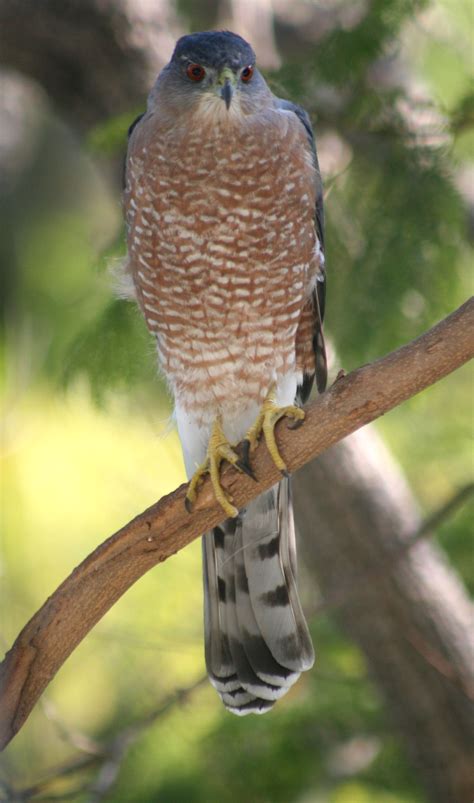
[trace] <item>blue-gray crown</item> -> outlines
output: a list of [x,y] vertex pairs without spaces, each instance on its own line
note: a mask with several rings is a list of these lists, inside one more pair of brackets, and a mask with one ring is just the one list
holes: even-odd
[[229,31],[208,31],[184,36],[179,39],[174,50],[171,62],[180,62],[187,61],[208,66],[218,70],[225,66],[229,66],[236,70],[255,64],[255,54],[252,48],[242,37]]

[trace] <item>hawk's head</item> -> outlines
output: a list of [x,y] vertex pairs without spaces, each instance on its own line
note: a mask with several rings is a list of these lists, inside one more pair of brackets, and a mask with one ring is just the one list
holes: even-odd
[[200,110],[221,117],[226,111],[230,116],[251,114],[261,108],[272,96],[264,80],[255,65],[255,54],[252,48],[242,37],[228,31],[210,31],[183,36],[178,40],[170,62],[161,72],[151,98],[152,102],[163,102],[171,106],[176,110]]

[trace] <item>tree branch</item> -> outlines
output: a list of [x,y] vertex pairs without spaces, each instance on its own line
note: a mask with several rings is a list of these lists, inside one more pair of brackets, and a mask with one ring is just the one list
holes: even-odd
[[[153,505],[104,542],[74,570],[23,629],[0,667],[0,746],[4,747],[20,729],[44,689],[76,646],[129,587],[151,568],[169,557],[222,520],[222,510],[213,497],[209,479],[205,480],[192,516],[184,508],[185,484]],[[292,472],[335,443],[458,368],[473,356],[474,297],[418,339],[377,361],[338,379],[328,391],[307,407],[305,425],[291,432],[283,421],[278,427],[278,440],[283,457]],[[260,444],[252,460],[257,482],[228,468],[223,472],[223,485],[231,493],[238,508],[242,508],[253,498],[277,482],[280,476],[264,445]]]
[[[116,732],[106,742],[100,742],[81,732],[69,728],[57,714],[52,705],[48,701],[46,715],[57,726],[59,735],[78,751],[65,762],[52,768],[38,782],[19,788],[8,787],[7,799],[26,801],[32,799],[51,800],[53,787],[60,780],[71,779],[71,788],[61,787],[64,798],[81,793],[89,795],[88,802],[102,800],[116,784],[121,767],[130,748],[140,737],[144,731],[176,705],[188,701],[192,694],[208,682],[208,677],[204,676],[187,688],[175,690],[166,700]],[[393,554],[393,559],[383,566],[356,577],[350,588],[344,587],[338,589],[338,595],[327,597],[314,609],[309,609],[307,613],[311,619],[322,612],[341,608],[343,604],[352,605],[354,597],[360,596],[361,588],[379,582],[386,584],[388,577],[398,569],[400,562],[421,539],[429,539],[434,536],[436,528],[452,516],[474,494],[474,483],[469,483],[458,490],[429,515],[423,521]],[[406,637],[426,661],[451,682],[455,682],[464,694],[470,692],[465,687],[464,678],[458,676],[457,667],[430,644],[426,651],[426,640],[422,645],[424,652],[420,651],[420,630],[412,625]],[[333,670],[326,674],[319,669],[317,678],[338,683],[345,682],[348,678],[345,674],[335,675]],[[78,774],[87,772],[94,768],[99,776],[78,782]],[[469,696],[474,700],[474,693]],[[91,797],[92,790],[95,797]]]

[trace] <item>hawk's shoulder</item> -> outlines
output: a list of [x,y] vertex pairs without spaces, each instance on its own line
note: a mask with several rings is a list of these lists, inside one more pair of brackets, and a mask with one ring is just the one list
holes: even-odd
[[302,382],[298,389],[298,396],[304,403],[310,395],[315,373],[317,386],[320,393],[325,389],[327,380],[327,371],[325,347],[322,327],[324,315],[325,301],[324,239],[324,212],[323,189],[317,154],[315,136],[309,115],[303,107],[286,99],[275,98],[277,108],[294,114],[304,128],[311,151],[315,170],[316,196],[314,219],[316,233],[322,258],[320,268],[320,272],[313,291],[311,300],[312,332],[312,345],[315,363],[315,369],[304,372]]

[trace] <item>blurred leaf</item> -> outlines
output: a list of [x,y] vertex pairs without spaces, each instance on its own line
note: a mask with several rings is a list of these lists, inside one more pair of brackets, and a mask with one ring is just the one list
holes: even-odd
[[473,128],[474,126],[474,91],[471,91],[463,96],[451,115],[451,128],[455,135],[459,135],[460,133]]
[[108,304],[89,327],[83,329],[70,344],[66,352],[62,370],[62,380],[66,386],[78,375],[85,374],[89,379],[93,396],[97,401],[101,401],[110,390],[139,388],[149,383],[153,387],[158,387],[156,354],[154,346],[139,310],[129,302],[117,299]]
[[443,173],[440,158],[436,152],[418,148],[408,149],[399,142],[374,135],[370,147],[359,147],[354,136],[354,157],[350,168],[331,193],[331,202],[328,206],[328,319],[330,328],[342,357],[351,366],[376,357],[413,338],[463,300],[463,290],[457,270],[458,256],[465,233],[465,217],[462,203],[453,186]]
[[87,146],[93,153],[107,155],[119,154],[123,153],[125,155],[127,144],[127,135],[129,127],[138,116],[144,112],[145,108],[145,102],[143,107],[137,107],[129,112],[113,117],[89,131],[87,138]]

